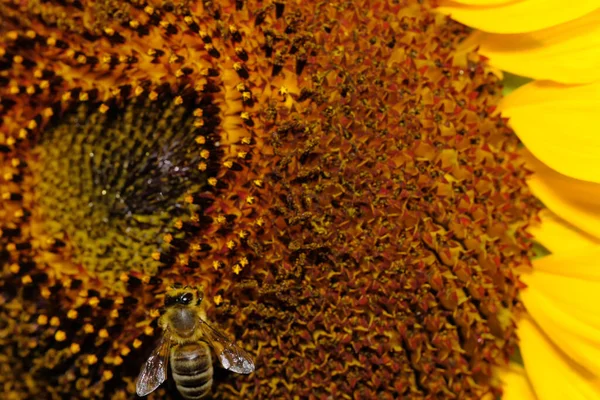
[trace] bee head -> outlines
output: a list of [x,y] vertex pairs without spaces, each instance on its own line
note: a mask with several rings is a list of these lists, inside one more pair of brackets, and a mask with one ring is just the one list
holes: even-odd
[[165,307],[169,307],[177,305],[188,306],[192,305],[199,306],[203,298],[203,294],[201,290],[188,287],[188,286],[183,287],[179,286],[180,287],[174,287],[169,291],[165,294],[165,298],[164,303]]

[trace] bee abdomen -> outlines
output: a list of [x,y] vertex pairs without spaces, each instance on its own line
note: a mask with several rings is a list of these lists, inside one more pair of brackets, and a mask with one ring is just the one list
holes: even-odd
[[181,345],[173,347],[171,354],[171,366],[173,377],[178,390],[184,399],[189,400],[196,400],[204,398],[210,394],[212,385],[213,370],[211,354],[208,345],[203,342]]

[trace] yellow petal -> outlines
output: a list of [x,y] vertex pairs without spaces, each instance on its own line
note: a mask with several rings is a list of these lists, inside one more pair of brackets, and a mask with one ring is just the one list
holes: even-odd
[[552,253],[557,254],[566,254],[573,250],[581,249],[590,246],[600,245],[600,240],[592,236],[587,234],[560,218],[555,214],[546,209],[540,213],[541,223],[530,226],[528,231],[534,236],[535,240],[541,244]]
[[550,342],[540,329],[528,318],[523,318],[519,323],[519,332],[521,347],[521,351],[528,377],[537,395],[540,400],[591,400],[600,398],[600,383],[596,377],[569,359],[567,355],[556,346]]
[[577,0],[567,4],[561,0],[531,0],[515,1],[503,4],[474,6],[446,0],[441,1],[439,11],[464,24],[486,32],[499,33],[520,33],[536,31],[577,19],[597,9],[600,5],[598,0]]
[[499,108],[504,116],[509,118],[509,123],[526,146],[536,158],[555,170],[570,177],[600,183],[600,134],[600,81],[585,85],[569,86],[543,81],[534,81],[519,88],[511,93],[501,101]]
[[[590,304],[596,305],[600,303],[600,280],[589,282],[583,279],[550,274],[536,270],[534,265],[534,270],[529,273],[522,274],[521,278],[529,287],[521,292],[521,298],[531,317],[553,342],[572,359],[587,370],[596,375],[600,375],[600,309],[590,310],[586,304],[584,308],[577,308],[577,302],[593,300]],[[569,296],[566,303],[563,296]],[[557,297],[556,292],[562,292]]]
[[498,377],[503,383],[503,391],[502,400],[535,400],[537,399],[528,380],[524,369],[520,366],[516,364],[511,364],[510,366],[502,368],[498,368],[497,373]]
[[534,157],[528,151],[521,153],[526,161],[527,167],[533,170],[534,174],[528,179],[528,184],[533,194],[537,197],[554,213],[577,228],[600,240],[600,184],[587,182],[570,178],[558,173],[542,163]]
[[551,80],[568,84],[588,83],[600,78],[600,9],[583,17],[557,26],[534,32],[507,35],[477,32],[464,42],[463,47],[479,47],[478,52],[490,59],[489,63],[496,67],[514,74],[542,80]]

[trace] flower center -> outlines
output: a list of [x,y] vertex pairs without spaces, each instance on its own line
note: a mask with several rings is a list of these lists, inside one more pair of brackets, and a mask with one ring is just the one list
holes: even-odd
[[123,271],[135,270],[154,275],[161,261],[152,254],[167,252],[173,237],[184,237],[174,225],[175,220],[188,221],[200,207],[186,200],[187,195],[209,189],[207,168],[199,168],[200,164],[212,162],[217,155],[214,144],[205,141],[201,147],[195,140],[200,132],[195,125],[193,98],[178,106],[169,93],[163,93],[159,100],[142,99],[128,101],[125,105],[103,108],[99,103],[80,105],[62,117],[58,123],[45,131],[34,151],[35,157],[34,169],[36,173],[35,196],[39,206],[35,211],[37,219],[42,222],[44,234],[51,238],[70,242],[73,262],[82,265],[89,271],[113,276]]

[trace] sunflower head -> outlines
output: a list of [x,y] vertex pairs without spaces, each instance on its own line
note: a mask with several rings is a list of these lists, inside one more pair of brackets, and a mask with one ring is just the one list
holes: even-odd
[[[539,207],[523,183],[527,173],[516,154],[518,140],[493,108],[501,93],[498,81],[477,55],[455,52],[467,29],[433,14],[426,4],[360,3],[231,2],[46,4],[12,4],[2,42],[2,65],[10,66],[2,90],[2,247],[0,353],[12,370],[1,375],[11,396],[61,398],[77,393],[85,398],[125,398],[134,392],[133,381],[160,331],[156,324],[166,291],[173,284],[203,286],[209,319],[256,357],[256,372],[248,377],[216,372],[214,390],[221,398],[348,398],[476,398],[499,391],[492,378],[492,366],[506,362],[517,344],[513,320],[520,283],[513,267],[527,262],[532,249],[525,229]],[[174,387],[157,390],[156,398],[168,397]]]

